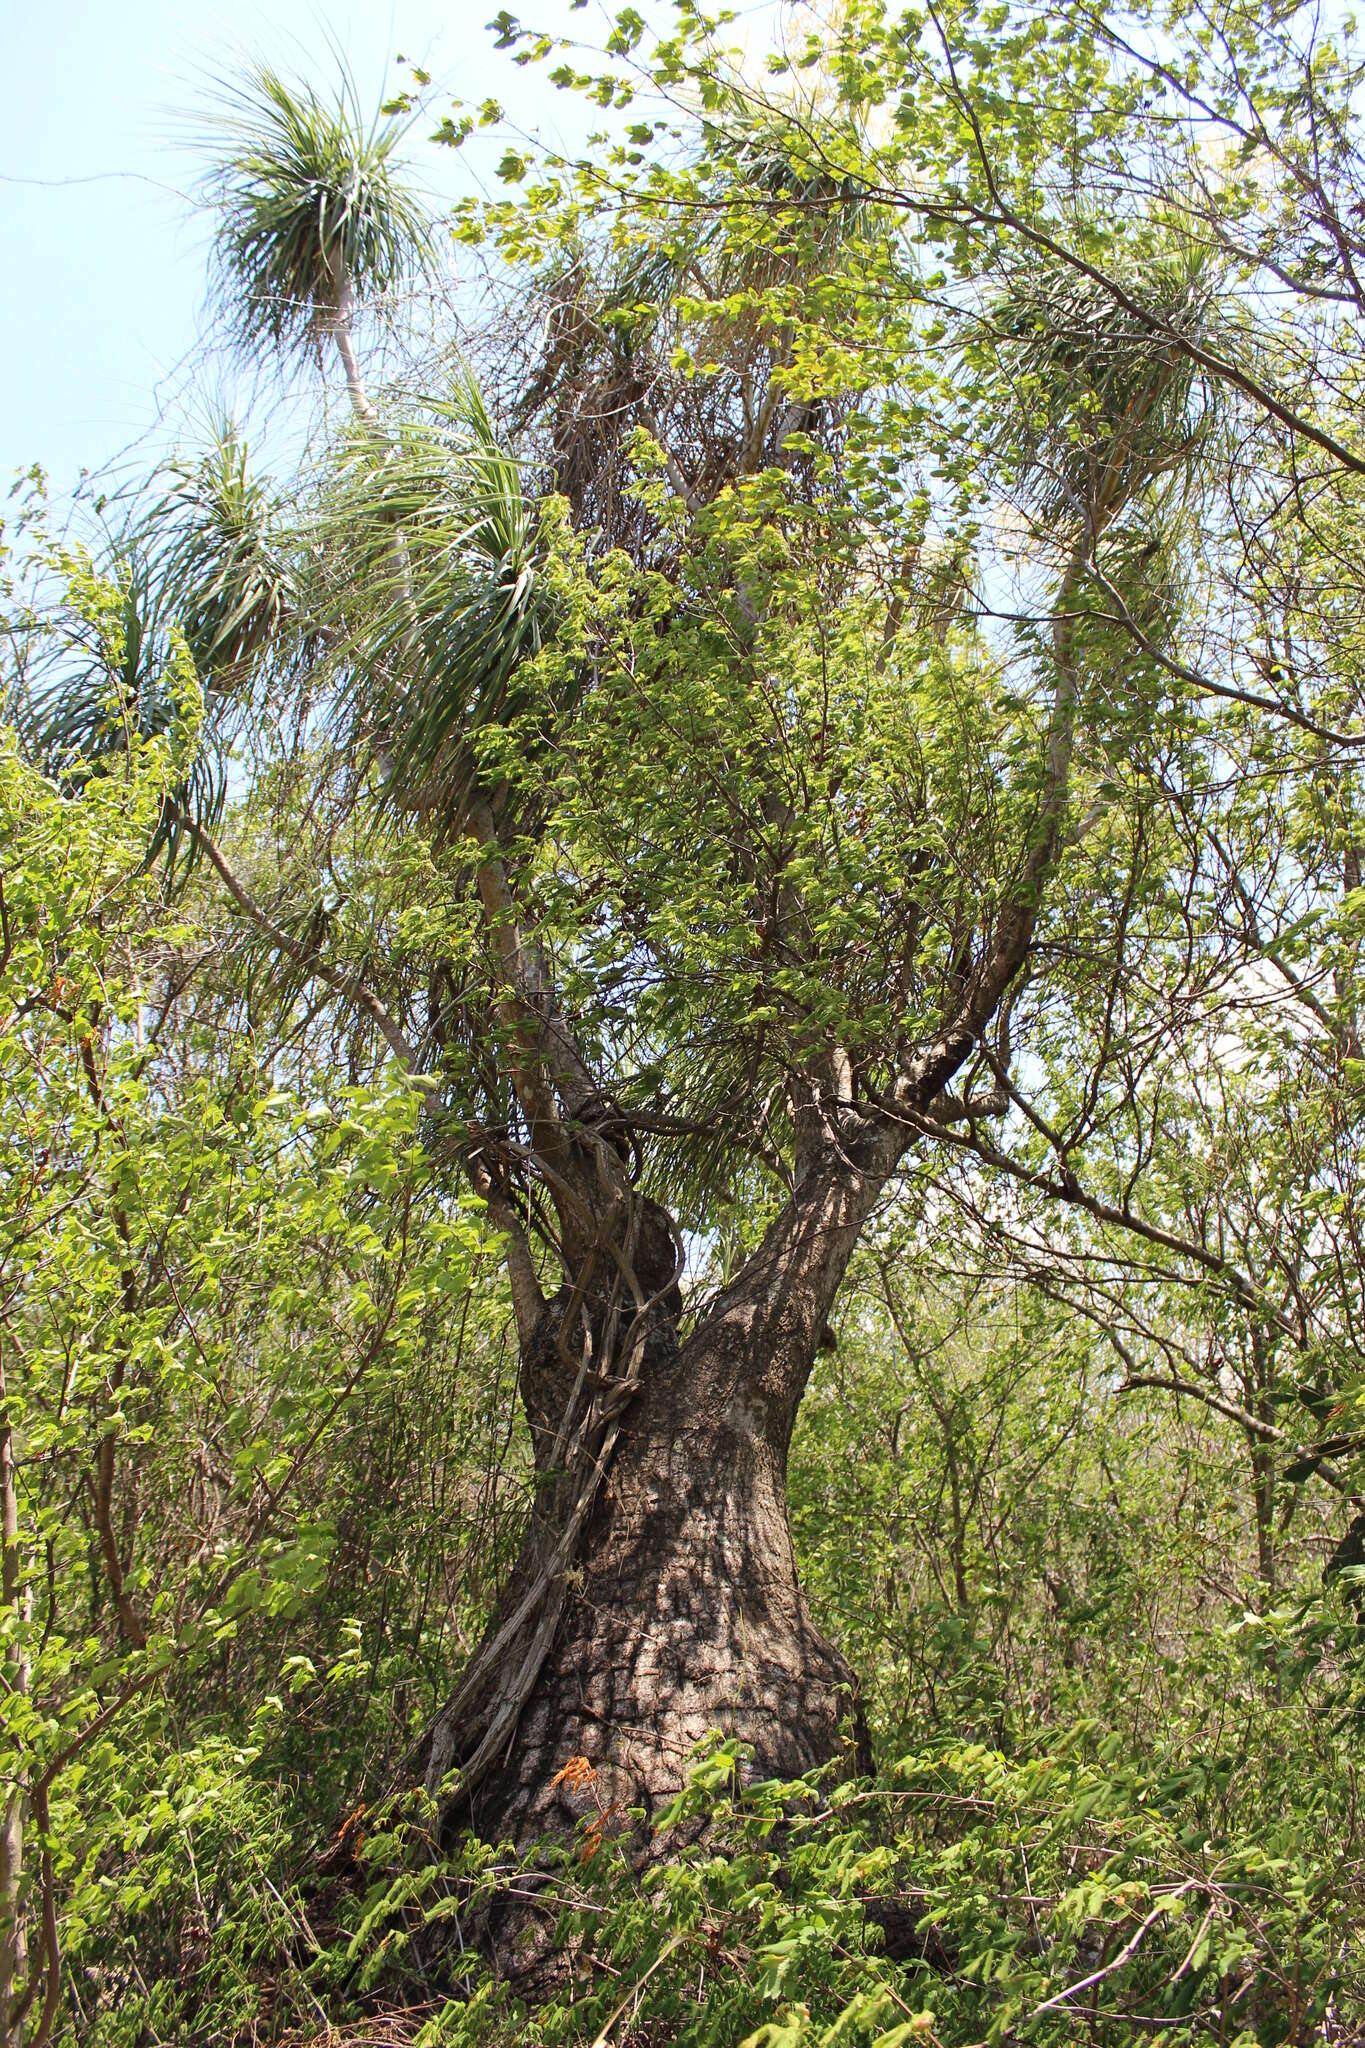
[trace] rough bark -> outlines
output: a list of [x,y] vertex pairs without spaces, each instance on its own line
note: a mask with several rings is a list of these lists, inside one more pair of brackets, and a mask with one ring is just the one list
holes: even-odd
[[525,1706],[511,1753],[474,1792],[470,1816],[482,1833],[525,1839],[586,1808],[587,1795],[553,1779],[571,1756],[586,1756],[598,1772],[593,1799],[654,1815],[684,1783],[691,1749],[712,1729],[747,1744],[759,1776],[795,1775],[833,1759],[860,1725],[852,1671],[812,1625],[799,1584],[786,1507],[787,1429],[771,1403],[749,1386],[749,1356],[739,1330],[729,1326],[657,1360],[625,1425],[575,1558],[553,1642]]
[[[679,1343],[676,1294],[663,1284],[650,1311],[638,1377],[622,1413],[607,1466],[552,1588],[542,1591],[540,1613],[553,1617],[509,1744],[447,1803],[447,1825],[471,1822],[487,1837],[526,1841],[598,1806],[655,1815],[684,1784],[693,1747],[713,1729],[746,1745],[754,1777],[791,1776],[840,1759],[866,1763],[866,1735],[852,1670],[813,1624],[799,1582],[786,1501],[787,1457],[795,1416],[834,1295],[860,1230],[905,1143],[902,1132],[879,1125],[808,1171],[757,1252],[699,1327]],[[523,1356],[522,1393],[532,1425],[541,1495],[528,1545],[489,1637],[503,1648],[454,1698],[431,1732],[422,1759],[432,1790],[477,1755],[500,1676],[530,1640],[517,1616],[533,1599],[567,1506],[562,1469],[563,1320],[573,1305],[563,1297],[548,1306]],[[590,1790],[554,1779],[572,1756],[587,1757],[597,1775]],[[638,1231],[635,1255],[645,1282],[665,1280],[658,1220],[652,1269]]]

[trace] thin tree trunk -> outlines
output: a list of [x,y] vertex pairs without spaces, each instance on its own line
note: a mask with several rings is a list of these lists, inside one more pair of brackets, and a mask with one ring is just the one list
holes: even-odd
[[355,294],[349,277],[343,269],[337,281],[336,306],[327,323],[342,364],[349,400],[357,419],[373,431],[378,431],[378,414],[369,396],[354,344]]
[[1276,1593],[1276,1571],[1274,1509],[1274,1495],[1276,1471],[1273,1453],[1261,1439],[1253,1439],[1249,1445],[1257,1543],[1257,1567],[1262,1607],[1267,1610],[1273,1605]]
[[[26,1941],[21,1906],[24,1846],[24,1786],[16,1783],[7,1790],[0,1814],[0,2048],[19,2048],[23,2022],[11,2022],[17,1987],[23,1982],[26,1968]],[[22,1596],[18,1545],[18,1511],[14,1443],[3,1371],[0,1367],[0,1551],[0,1599],[7,1610],[19,1611]],[[27,1692],[29,1679],[28,1659],[22,1658],[10,1681],[20,1694]]]

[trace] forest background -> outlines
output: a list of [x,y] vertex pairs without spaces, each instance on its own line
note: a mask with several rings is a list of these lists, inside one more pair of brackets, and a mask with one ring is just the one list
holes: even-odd
[[[409,64],[378,111],[351,84],[248,68],[186,111],[201,131],[214,338],[287,422],[279,451],[230,419],[67,513],[29,472],[7,500],[0,772],[0,1632],[0,2040],[19,2042],[636,2042],[1357,2041],[1365,2038],[1360,1772],[1365,1584],[1360,1024],[1364,173],[1354,30],[1298,9],[855,5],[784,15],[769,49],[696,11],[492,25],[508,103],[457,104]],[[448,150],[495,138],[493,192],[437,210],[405,173],[405,152],[429,135]],[[575,105],[582,149],[537,147],[516,115],[528,71]]]

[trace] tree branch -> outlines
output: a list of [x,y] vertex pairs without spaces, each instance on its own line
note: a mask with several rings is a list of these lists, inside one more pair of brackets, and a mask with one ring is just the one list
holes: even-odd
[[373,1022],[418,1087],[429,1089],[435,1084],[419,1073],[417,1053],[397,1022],[368,987],[360,973],[345,974],[326,961],[317,949],[302,944],[291,936],[259,905],[241,882],[210,835],[178,808],[176,813],[219,876],[232,901],[294,965],[315,978],[345,1000],[353,1003]]

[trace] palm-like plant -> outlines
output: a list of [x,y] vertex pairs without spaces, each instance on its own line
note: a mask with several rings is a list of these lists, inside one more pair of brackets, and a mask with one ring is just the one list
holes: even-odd
[[335,706],[360,759],[370,752],[382,762],[386,798],[401,811],[420,811],[437,831],[459,829],[478,783],[473,731],[512,715],[514,672],[540,645],[546,610],[537,569],[533,511],[524,498],[516,465],[501,448],[481,396],[472,381],[391,433],[380,429],[356,354],[353,326],[356,303],[416,279],[429,260],[431,239],[420,206],[399,175],[395,156],[404,125],[380,117],[366,127],[349,79],[330,103],[260,67],[227,103],[229,150],[210,183],[219,214],[218,277],[239,337],[249,349],[269,345],[284,356],[326,333],[333,336],[363,431],[343,449],[338,486],[325,510],[324,552],[330,560]]
[[337,492],[327,509],[342,646],[338,710],[360,746],[381,759],[386,799],[399,810],[421,810],[436,833],[459,828],[478,778],[477,730],[509,721],[522,707],[516,674],[541,646],[549,621],[533,508],[524,495],[517,465],[501,446],[477,385],[466,377],[448,400],[431,403],[388,444],[383,461],[375,462],[366,437],[360,435],[345,452]]
[[142,523],[142,533],[165,597],[190,648],[207,699],[242,703],[249,695],[256,671],[296,621],[298,600],[280,504],[269,484],[250,470],[246,443],[231,420],[219,422],[197,461],[174,460],[167,467],[167,490]]
[[1131,310],[1104,286],[1070,264],[1032,256],[1027,267],[1013,273],[989,309],[989,333],[1016,398],[1023,398],[1032,415],[1028,471],[1019,480],[1049,518],[1083,501],[1098,487],[1102,469],[1115,469],[1109,488],[1131,493],[1158,470],[1167,471],[1191,450],[1204,425],[1192,362],[1181,341],[1199,338],[1209,318],[1216,283],[1207,254],[1175,229],[1150,241],[1130,259]]
[[[145,551],[127,540],[119,544],[100,581],[109,599],[93,617],[82,607],[62,604],[56,630],[45,636],[46,656],[31,680],[27,701],[18,707],[17,723],[27,750],[56,782],[73,791],[126,756],[136,743],[168,734],[179,725],[187,708],[178,698],[175,621],[160,580]],[[167,794],[147,855],[149,866],[164,852],[169,879],[184,853],[192,853],[193,826],[212,827],[221,813],[225,794],[225,753],[210,739],[197,750],[179,787]]]
[[[52,772],[70,783],[109,765],[133,736],[165,732],[176,720],[167,654],[174,633],[192,654],[206,705],[205,743],[182,788],[170,794],[156,842],[175,858],[223,813],[228,744],[258,698],[262,674],[287,686],[323,652],[333,710],[357,760],[379,758],[391,806],[422,815],[437,834],[460,830],[481,787],[477,733],[523,709],[516,674],[541,645],[548,618],[533,509],[472,379],[394,430],[381,429],[365,392],[350,330],[357,290],[379,291],[415,274],[427,251],[426,223],[394,172],[398,123],[363,127],[348,83],[332,106],[260,69],[231,103],[233,146],[213,182],[222,213],[216,261],[240,341],[252,349],[269,342],[285,352],[330,331],[341,352],[362,430],[344,440],[319,529],[291,538],[277,497],[250,472],[245,445],[231,425],[219,427],[200,459],[170,464],[161,496],[113,544],[110,574],[123,604],[116,645],[66,646],[35,696],[28,725],[31,746]],[[310,572],[306,607],[295,580],[303,566]]]
[[28,746],[49,774],[72,787],[123,756],[132,741],[168,734],[184,714],[174,687],[178,643],[193,660],[204,703],[202,742],[181,786],[169,793],[149,858],[165,850],[172,874],[184,853],[192,861],[196,830],[214,830],[223,810],[229,745],[254,696],[264,666],[307,653],[286,540],[274,495],[248,468],[246,446],[231,423],[222,423],[197,461],[172,460],[162,495],[114,537],[103,567],[104,582],[117,594],[117,613],[92,622],[67,612],[30,694],[22,722]]
[[263,64],[225,96],[218,125],[229,146],[207,184],[219,217],[216,254],[220,298],[238,338],[248,349],[288,356],[330,333],[336,342],[355,402],[368,412],[351,333],[356,304],[402,288],[420,277],[430,257],[430,235],[423,207],[400,176],[395,156],[406,126],[396,118],[363,120],[353,82],[345,76],[334,100],[325,101],[309,88],[296,88]]

